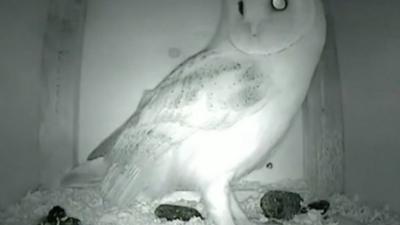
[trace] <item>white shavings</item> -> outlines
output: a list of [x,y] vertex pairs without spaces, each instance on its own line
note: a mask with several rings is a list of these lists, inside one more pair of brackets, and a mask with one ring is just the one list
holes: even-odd
[[[9,207],[4,211],[0,211],[0,225],[28,225],[37,224],[41,218],[43,218],[53,206],[58,205],[66,209],[68,216],[76,217],[82,221],[83,225],[195,225],[213,225],[213,223],[196,218],[193,219],[188,222],[176,221],[167,222],[156,218],[153,213],[155,208],[160,202],[156,201],[151,203],[139,202],[130,208],[118,208],[105,205],[97,189],[61,189],[53,191],[38,191],[27,194],[19,203]],[[328,212],[329,219],[324,219],[320,212],[315,210],[311,210],[305,214],[296,215],[292,221],[277,221],[284,225],[390,225],[400,225],[398,216],[390,212],[388,208],[379,210],[360,205],[357,200],[351,200],[341,195],[336,195],[329,199],[331,206]],[[249,217],[259,222],[267,221],[262,215],[259,206],[259,201],[262,194],[268,189],[276,185],[264,186],[260,185],[251,192],[249,185],[241,184],[245,189],[237,189],[235,190],[251,193],[240,201],[241,205]],[[177,204],[185,205],[199,209],[204,216],[206,215],[202,204],[191,201],[180,200]],[[294,188],[280,184],[279,188],[289,190]],[[299,190],[303,188],[301,185],[294,186]]]
[[320,211],[314,210],[310,210],[307,214],[303,214],[297,215],[290,221],[283,221],[283,225],[339,225],[336,223],[328,220],[324,220],[322,215],[321,215]]
[[111,207],[104,205],[98,189],[60,189],[52,191],[37,191],[32,193],[28,193],[19,203],[11,206],[5,210],[0,212],[0,225],[27,225],[38,224],[40,220],[44,217],[53,206],[58,205],[66,209],[67,215],[81,220],[83,225],[158,225],[162,224],[169,225],[213,225],[195,218],[187,223],[179,222],[181,221],[164,222],[156,218],[153,213],[155,207],[154,203],[150,204],[144,203],[138,203],[132,208],[124,208]]
[[395,213],[390,211],[388,205],[382,209],[378,209],[370,207],[363,205],[359,202],[358,197],[351,200],[345,196],[341,195],[334,195],[330,200],[331,204],[331,208],[329,212],[330,215],[340,215],[341,217],[345,217],[351,220],[357,221],[361,224],[368,225],[400,225],[400,219],[399,215]]

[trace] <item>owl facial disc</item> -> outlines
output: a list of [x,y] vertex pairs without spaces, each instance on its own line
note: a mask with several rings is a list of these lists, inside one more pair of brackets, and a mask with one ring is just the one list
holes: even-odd
[[229,16],[229,33],[228,38],[232,45],[239,50],[247,54],[258,54],[269,55],[283,50],[291,46],[304,37],[313,26],[318,5],[318,0],[227,0]]

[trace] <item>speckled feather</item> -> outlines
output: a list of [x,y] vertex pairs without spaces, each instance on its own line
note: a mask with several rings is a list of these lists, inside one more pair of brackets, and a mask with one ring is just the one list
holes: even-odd
[[[262,101],[267,96],[269,76],[260,72],[257,66],[249,61],[245,62],[209,51],[203,51],[190,58],[179,66],[153,89],[145,92],[135,113],[122,127],[121,132],[117,132],[105,141],[113,141],[114,147],[108,143],[104,144],[111,147],[105,155],[111,166],[103,182],[102,189],[108,199],[117,199],[117,202],[122,203],[133,200],[138,192],[149,189],[155,181],[149,178],[153,174],[157,174],[157,178],[163,177],[160,173],[167,177],[168,168],[164,164],[157,167],[156,162],[162,158],[164,154],[179,147],[180,143],[199,130],[210,129],[223,129],[234,124],[244,116],[255,112],[262,107]],[[126,187],[131,187],[128,191]],[[162,183],[159,179],[157,182]]]

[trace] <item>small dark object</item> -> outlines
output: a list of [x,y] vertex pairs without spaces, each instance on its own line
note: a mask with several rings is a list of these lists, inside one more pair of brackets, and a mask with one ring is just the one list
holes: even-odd
[[266,168],[271,169],[273,169],[273,164],[274,163],[270,162],[268,164],[267,162]]
[[58,206],[54,206],[49,212],[46,218],[44,218],[42,222],[38,225],[81,225],[81,221],[78,219],[72,217],[68,217],[65,211],[62,207]]
[[300,213],[301,209],[301,203],[303,200],[299,194],[291,192],[281,191],[268,191],[261,199],[260,205],[265,216],[269,218],[276,219],[291,220],[296,214]]
[[322,210],[322,215],[326,214],[326,213],[328,210],[330,206],[330,203],[328,201],[324,200],[319,200],[321,201],[317,201],[309,203],[308,206],[309,209]]
[[168,221],[179,220],[184,221],[188,221],[192,218],[197,217],[204,219],[202,216],[196,209],[188,207],[175,205],[167,204],[161,204],[156,208],[155,213],[155,214],[158,218],[165,219]]
[[238,9],[241,15],[244,16],[244,2],[243,1],[239,1],[238,4]]
[[308,213],[308,208],[306,207],[301,207],[300,214],[304,214]]
[[49,212],[47,217],[47,221],[51,223],[57,222],[57,220],[61,220],[62,218],[66,217],[66,213],[64,209],[62,207],[58,206],[54,206]]

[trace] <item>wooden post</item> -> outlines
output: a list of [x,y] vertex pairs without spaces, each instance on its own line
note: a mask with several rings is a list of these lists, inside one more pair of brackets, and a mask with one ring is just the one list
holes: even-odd
[[342,193],[344,184],[344,159],[343,124],[340,77],[339,73],[336,50],[335,36],[333,24],[333,19],[329,10],[329,2],[325,1],[328,27],[326,45],[306,100],[303,107],[304,113],[303,121],[304,123],[304,170],[305,178],[310,187],[312,192],[318,197],[322,197],[326,198],[335,193]]
[[50,2],[47,20],[47,25],[44,39],[42,67],[43,71],[41,79],[42,88],[41,99],[41,118],[39,142],[39,147],[41,155],[41,184],[45,187],[56,187],[65,171],[72,167],[76,160],[76,150],[78,130],[79,88],[82,56],[83,34],[87,4],[87,0],[51,0]]

